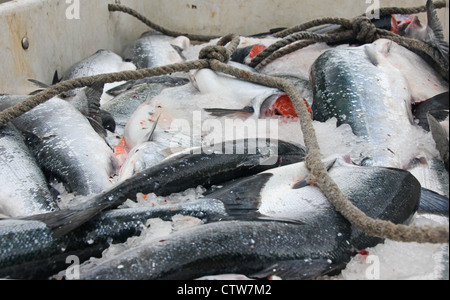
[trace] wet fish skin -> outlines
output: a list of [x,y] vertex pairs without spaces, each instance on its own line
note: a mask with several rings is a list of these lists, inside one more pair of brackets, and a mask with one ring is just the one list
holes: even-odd
[[[101,194],[92,198],[79,207],[56,214],[46,214],[32,217],[35,219],[44,222],[53,229],[56,236],[64,235],[80,226],[97,215],[102,211],[115,208],[128,199],[135,199],[137,193],[154,193],[159,196],[164,196],[200,186],[206,187],[220,184],[233,179],[258,173],[262,171],[298,162],[303,161],[307,152],[301,147],[281,141],[274,141],[268,140],[258,145],[254,139],[233,141],[229,144],[234,154],[216,154],[212,152],[202,152],[200,148],[196,149],[202,154],[192,153],[188,151],[171,157],[154,167],[143,171],[120,183]],[[220,144],[223,153],[227,153],[225,149],[226,143]],[[251,154],[252,145],[257,146],[255,154]]]
[[[63,100],[55,97],[26,113],[12,122],[23,134],[26,142],[36,158],[41,168],[46,174],[64,182],[69,190],[80,195],[98,194],[112,186],[110,179],[117,171],[118,165],[112,150],[106,143],[93,129],[89,122],[75,107]],[[3,99],[0,103],[0,109],[12,106],[24,100],[27,96],[11,96]]]
[[37,163],[31,152],[24,143],[22,135],[18,131],[13,125],[10,124],[0,129],[0,213],[13,217],[29,216],[51,212],[59,210],[58,206],[54,200],[51,193],[48,188],[48,184],[43,173]]
[[401,72],[388,63],[379,60],[378,53],[373,53],[374,45],[366,45],[361,47],[338,48],[327,51],[314,63],[312,70],[312,76],[314,99],[312,107],[314,121],[324,122],[332,118],[337,118],[338,125],[347,124],[351,126],[354,134],[367,140],[367,148],[371,157],[365,160],[366,164],[398,168],[403,166],[399,158],[392,151],[397,140],[403,134],[403,130],[413,126],[411,107],[411,97],[406,79],[402,76]]
[[158,142],[150,141],[133,148],[128,154],[127,160],[125,162],[122,166],[120,170],[118,182],[120,182],[129,178],[135,174],[147,169],[156,165],[168,157],[173,154],[172,150],[165,145]]
[[101,109],[111,114],[117,125],[117,133],[123,135],[126,126],[131,116],[142,103],[160,94],[164,88],[174,86],[180,86],[188,83],[186,78],[175,78],[167,76],[163,76],[161,77],[157,77],[147,78],[141,81],[129,82],[122,85],[107,92],[113,94],[119,93],[114,98],[101,106]]
[[184,62],[184,60],[180,54],[172,44],[175,39],[164,35],[156,31],[149,31],[144,33],[143,33],[141,37],[127,46],[123,52],[123,56],[125,60],[133,62],[137,67],[139,69],[158,67],[171,64]]
[[[105,129],[114,133],[116,124],[110,113],[100,109],[101,96],[103,92],[104,84],[102,83],[94,83],[92,86],[77,90],[78,92],[71,97],[68,97],[68,94],[62,94],[61,97],[62,97],[76,107],[82,114],[86,116],[95,130],[102,136],[106,135]],[[42,88],[46,89],[50,87],[49,85],[33,79],[28,79],[29,81]],[[43,91],[42,89],[31,93],[30,95],[33,95]],[[100,126],[100,123],[103,127],[103,130]],[[56,78],[57,74],[55,74]]]
[[43,223],[37,221],[8,219],[0,221],[0,249],[2,254],[0,258],[0,278],[30,280],[45,280],[70,266],[66,262],[66,258],[71,255],[76,255],[81,262],[92,257],[100,257],[102,252],[109,247],[111,242],[115,244],[124,242],[130,237],[139,235],[144,228],[148,219],[159,218],[169,222],[173,216],[180,214],[206,220],[217,219],[226,214],[222,203],[217,200],[206,199],[203,200],[151,208],[144,207],[138,208],[112,210],[104,213],[88,222],[67,236],[59,238],[54,237],[51,230]]
[[[124,61],[122,57],[111,51],[102,49],[76,63],[75,63],[67,70],[65,72],[60,81],[64,81],[77,78],[102,74],[118,72],[123,71],[136,70],[136,67],[133,63]],[[67,97],[73,97],[80,91],[78,89],[63,93]],[[106,91],[116,86],[122,84],[120,83],[105,84],[105,91]],[[103,93],[101,102],[103,103],[110,99],[106,93]]]
[[[207,275],[233,273],[242,274],[255,278],[268,278],[274,274],[284,279],[312,279],[326,274],[333,275],[340,271],[358,250],[377,245],[382,239],[368,236],[353,226],[340,215],[323,196],[322,200],[312,199],[307,196],[315,187],[297,189],[297,199],[309,199],[312,203],[323,207],[311,215],[302,217],[306,222],[297,224],[271,220],[270,216],[266,221],[249,221],[242,218],[237,221],[219,221],[195,227],[169,236],[161,241],[132,249],[91,269],[81,273],[81,279],[90,280],[115,280],[119,279],[138,280],[187,280]],[[382,168],[344,167],[344,173],[355,177],[350,180],[340,176],[342,172],[336,172],[334,179],[340,178],[342,183],[353,184],[353,188],[343,189],[351,202],[372,218],[387,220],[397,224],[406,222],[416,210],[420,195],[420,185],[412,175],[405,171]],[[237,205],[246,203],[246,199],[236,196]],[[356,184],[354,178],[362,175],[366,175]],[[272,205],[284,206],[277,201],[272,199]],[[291,211],[290,207],[285,207],[284,212]],[[225,209],[230,204],[225,201]],[[302,211],[293,212],[301,215]],[[295,167],[291,165],[284,168]]]

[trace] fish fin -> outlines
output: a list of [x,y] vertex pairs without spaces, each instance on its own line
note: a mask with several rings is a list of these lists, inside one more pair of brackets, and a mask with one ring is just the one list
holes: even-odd
[[334,275],[345,267],[345,264],[334,264],[326,259],[307,259],[303,260],[297,260],[281,261],[262,271],[250,276],[251,278],[260,279],[269,279],[274,276],[276,276],[284,280],[310,280],[326,275]]
[[108,90],[106,93],[111,96],[117,96],[124,92],[129,90],[134,86],[135,82],[136,81],[128,81],[128,82]]
[[306,178],[296,183],[292,188],[293,189],[299,189],[309,186],[309,184]]
[[105,129],[102,124],[102,117],[100,107],[101,97],[103,93],[104,83],[100,82],[97,82],[92,85],[88,87],[86,87],[85,92],[88,104],[88,111],[86,116],[94,129],[100,136],[105,137],[107,134]]
[[427,13],[428,25],[435,35],[439,40],[445,40],[443,28],[440,22],[436,11],[432,0],[427,0],[426,6],[427,10]]
[[[307,177],[294,184],[292,188],[293,189],[300,189],[306,187],[311,185],[308,182],[308,177]],[[341,158],[343,159],[335,159],[328,162],[326,166],[327,172],[328,172],[334,167],[337,162],[342,163],[342,162],[346,163],[345,158]]]
[[183,60],[187,59],[183,56],[183,51],[184,51],[180,46],[171,44],[170,45],[180,56]]
[[422,188],[418,212],[421,213],[429,213],[449,217],[449,198],[445,196],[439,194],[433,191],[423,188]]
[[433,1],[427,0],[426,7],[427,9],[428,27],[433,33],[436,39],[432,41],[434,47],[435,47],[440,51],[444,58],[448,61],[449,49],[449,44],[445,40],[444,31],[440,21],[437,14]]
[[299,224],[303,224],[303,223],[295,220],[273,217],[264,215],[259,212],[259,208],[261,204],[261,191],[273,175],[269,173],[262,173],[257,175],[236,180],[211,193],[206,195],[210,199],[220,200],[224,205],[228,218],[224,219],[254,221],[283,222]]
[[157,119],[154,123],[149,133],[147,133],[143,139],[143,142],[149,142],[153,140],[154,134],[156,129],[161,116],[161,114],[160,114]]
[[374,66],[378,66],[380,62],[379,59],[379,55],[375,49],[372,45],[366,45],[364,48],[365,53],[368,59]]
[[253,176],[240,179],[230,183],[215,191],[206,197],[219,200],[224,203],[227,213],[231,216],[247,216],[260,217],[261,215],[257,212],[259,208],[261,199],[260,196],[260,192],[273,175],[269,173],[263,173]]
[[102,211],[104,207],[100,206],[96,206],[81,210],[72,210],[70,209],[49,213],[22,218],[22,220],[37,221],[41,222],[47,225],[52,231],[54,237],[57,238],[61,237],[67,234],[80,226],[90,220]]
[[433,111],[429,111],[429,114],[435,118],[438,122],[442,122],[446,120],[449,116],[449,110],[431,110]]
[[49,87],[49,85],[37,80],[33,79],[28,79],[28,81],[32,83],[38,87],[45,89]]
[[36,86],[40,88],[39,89],[34,91],[28,94],[31,95],[35,95],[41,92],[49,87],[50,86],[46,84],[37,80],[33,79],[28,79],[28,81],[32,83]]
[[253,114],[255,111],[253,107],[249,106],[246,107],[242,109],[231,109],[211,108],[205,108],[204,111],[215,117],[222,117],[238,113],[244,113]]
[[438,150],[447,170],[449,169],[449,140],[447,135],[444,129],[441,125],[436,119],[434,116],[429,113],[427,115],[428,121],[433,138],[436,144],[437,150]]
[[58,71],[56,70],[54,74],[54,76],[52,80],[52,85],[54,85],[60,82],[61,82],[61,80],[58,75]]
[[106,138],[107,136],[107,132],[106,130],[100,122],[88,116],[86,116],[86,117],[94,131],[98,133],[102,138]]
[[101,97],[103,93],[104,85],[104,83],[100,82],[98,82],[93,84],[93,85],[86,88],[85,92],[88,102],[88,107],[90,116],[91,115],[99,115]]

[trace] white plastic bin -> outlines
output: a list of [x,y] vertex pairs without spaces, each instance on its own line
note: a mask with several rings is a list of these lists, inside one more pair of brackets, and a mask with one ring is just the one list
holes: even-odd
[[[100,49],[109,49],[120,54],[124,45],[137,37],[148,28],[139,21],[128,15],[117,12],[110,13],[106,7],[111,3],[119,3],[134,8],[156,23],[171,29],[189,33],[221,35],[231,33],[246,35],[267,31],[272,28],[293,26],[318,17],[330,16],[351,18],[365,12],[369,7],[377,2],[382,6],[417,6],[425,4],[425,0],[399,0],[395,1],[371,0],[347,0],[343,1],[327,0],[318,1],[314,0],[172,0],[124,0],[120,1],[108,0],[18,0],[8,1],[0,0],[0,66],[2,71],[0,77],[0,93],[10,93],[14,94],[27,93],[35,88],[26,79],[31,78],[50,83],[56,69],[61,74],[72,64]],[[438,11],[445,22],[448,36],[448,9]],[[28,42],[28,49],[24,50],[21,43],[25,37]]]

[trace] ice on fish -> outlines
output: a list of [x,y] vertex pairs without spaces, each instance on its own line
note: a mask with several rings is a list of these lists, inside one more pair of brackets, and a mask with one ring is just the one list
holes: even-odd
[[[111,244],[109,248],[104,251],[101,258],[92,258],[81,265],[80,270],[81,273],[89,270],[104,262],[117,256],[133,248],[161,240],[173,233],[182,231],[193,227],[200,226],[204,223],[200,220],[192,217],[180,215],[177,215],[172,218],[172,221],[164,221],[160,219],[151,219],[146,222],[145,227],[140,236],[129,238],[125,243],[119,244]],[[55,277],[65,277],[65,272],[62,272]]]
[[[429,244],[407,243],[386,240],[385,243],[377,245],[376,247],[365,249],[370,256],[358,254],[352,260],[341,274],[332,279],[353,280],[366,280],[370,279],[389,280],[431,280],[448,279],[448,255],[449,251],[448,244]],[[448,225],[448,218],[429,215],[416,215],[412,224],[419,226],[424,226]]]
[[198,187],[189,189],[181,193],[177,193],[170,195],[166,197],[157,196],[153,193],[151,194],[145,195],[141,193],[137,195],[136,201],[127,200],[124,204],[118,208],[125,208],[148,207],[153,207],[170,204],[175,204],[185,202],[194,201],[200,199],[206,191],[206,189],[200,186]]

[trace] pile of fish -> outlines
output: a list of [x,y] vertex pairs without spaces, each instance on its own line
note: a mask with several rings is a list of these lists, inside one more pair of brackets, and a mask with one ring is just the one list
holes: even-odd
[[[25,279],[195,279],[210,275],[241,274],[253,279],[312,279],[339,274],[358,252],[383,243],[382,239],[367,236],[337,213],[319,189],[311,183],[304,160],[307,154],[297,114],[290,99],[283,91],[251,83],[207,69],[108,85],[98,84],[59,95],[14,120],[0,130],[0,278]],[[380,39],[371,44],[330,45],[318,43],[280,58],[264,68],[260,73],[282,78],[294,84],[309,108],[329,174],[352,203],[370,217],[407,225],[416,214],[430,214],[448,217],[448,116],[449,105],[448,82],[424,59],[392,41]],[[56,72],[53,83],[85,76],[155,67],[197,59],[201,48],[218,41],[193,46],[187,37],[172,38],[150,30],[125,47],[121,56],[108,50],[100,50],[66,70],[60,79]],[[448,48],[431,1],[427,1],[428,25],[423,27],[419,20],[410,16],[391,16],[389,27],[396,33],[428,42],[448,60]],[[278,38],[243,38],[229,65],[252,72],[258,72],[246,64]],[[0,95],[0,111],[25,101],[28,95]],[[76,257],[81,265],[77,274],[67,270],[69,257]],[[31,78],[40,90],[50,85]]]

